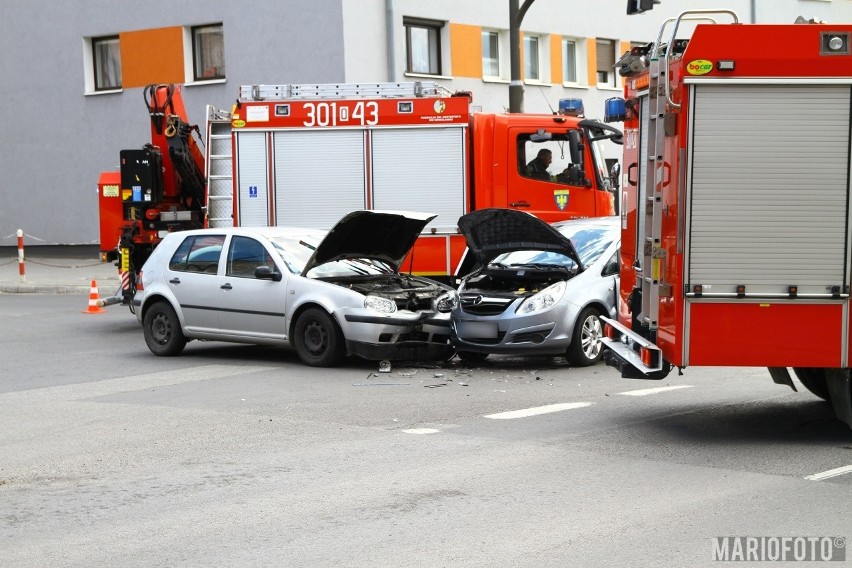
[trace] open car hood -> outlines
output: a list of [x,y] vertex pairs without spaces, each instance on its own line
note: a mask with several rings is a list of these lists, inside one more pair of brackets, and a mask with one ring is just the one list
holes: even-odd
[[575,261],[582,268],[579,258],[570,240],[554,228],[531,214],[517,210],[492,208],[474,211],[462,216],[457,223],[465,237],[470,252],[474,255],[481,266],[486,266],[491,260],[504,253],[523,250],[537,250],[561,253]]
[[401,263],[424,228],[436,215],[415,212],[358,210],[345,215],[328,233],[315,250],[303,269],[302,274],[306,274],[312,269],[320,265],[338,260],[359,258],[379,260],[389,263],[398,272]]

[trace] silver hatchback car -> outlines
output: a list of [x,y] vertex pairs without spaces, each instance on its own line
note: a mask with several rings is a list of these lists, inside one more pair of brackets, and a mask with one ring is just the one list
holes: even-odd
[[136,294],[136,313],[149,349],[156,355],[166,356],[180,354],[188,340],[196,339],[271,345],[292,345],[303,363],[314,366],[335,366],[348,354],[370,359],[447,359],[453,355],[448,317],[458,298],[454,289],[432,280],[399,273],[398,268],[421,231],[434,216],[409,212],[357,211],[347,215],[330,231],[277,228],[228,228],[185,231],[167,235],[142,267],[142,289]]
[[615,316],[618,281],[618,261],[620,230],[618,217],[579,219],[549,225],[526,212],[503,209],[484,209],[464,215],[458,223],[468,242],[468,253],[476,259],[476,269],[462,280],[458,289],[459,303],[452,313],[453,342],[461,360],[483,360],[490,354],[532,355],[545,354],[566,356],[573,365],[589,366],[600,360],[602,353],[602,315]]

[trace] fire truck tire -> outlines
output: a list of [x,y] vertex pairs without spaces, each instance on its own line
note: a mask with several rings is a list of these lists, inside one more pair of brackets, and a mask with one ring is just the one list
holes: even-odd
[[468,362],[482,362],[488,357],[488,353],[476,352],[462,351],[458,351],[456,354],[460,360]]
[[300,315],[295,323],[293,335],[293,344],[300,359],[309,366],[322,367],[328,367],[337,365],[342,361],[345,355],[344,339],[340,330],[333,318],[323,310],[318,308],[309,308]]
[[575,324],[571,342],[566,353],[566,357],[574,366],[588,366],[596,364],[603,356],[603,345],[601,339],[603,335],[603,323],[600,318],[601,312],[593,307],[586,307],[580,314]]
[[830,398],[827,383],[827,375],[825,369],[817,368],[793,368],[794,372],[799,380],[811,393],[824,400],[828,401]]
[[180,326],[180,322],[173,308],[167,302],[159,301],[150,306],[145,314],[143,322],[143,330],[146,343],[153,354],[160,356],[173,356],[179,354],[184,348],[187,342]]

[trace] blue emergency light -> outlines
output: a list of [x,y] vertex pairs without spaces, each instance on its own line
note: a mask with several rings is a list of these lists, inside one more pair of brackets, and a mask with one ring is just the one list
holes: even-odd
[[584,108],[582,99],[568,98],[570,99],[560,99],[559,104],[559,114],[573,116],[584,116]]
[[626,108],[625,99],[618,97],[614,97],[605,101],[604,122],[621,122],[625,120],[626,116]]

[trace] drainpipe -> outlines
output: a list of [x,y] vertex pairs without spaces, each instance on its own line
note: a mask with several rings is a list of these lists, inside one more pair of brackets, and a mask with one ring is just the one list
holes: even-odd
[[393,0],[385,0],[386,8],[386,24],[387,46],[387,73],[389,82],[396,82],[395,57],[395,36],[394,32],[395,24],[393,6]]
[[751,0],[750,6],[751,8],[751,23],[756,23],[756,0]]
[[522,21],[527,11],[535,0],[525,0],[523,5],[519,7],[519,0],[510,0],[510,56],[511,78],[509,89],[509,113],[523,113],[523,98],[524,94],[523,83],[521,79],[520,44],[520,29]]

